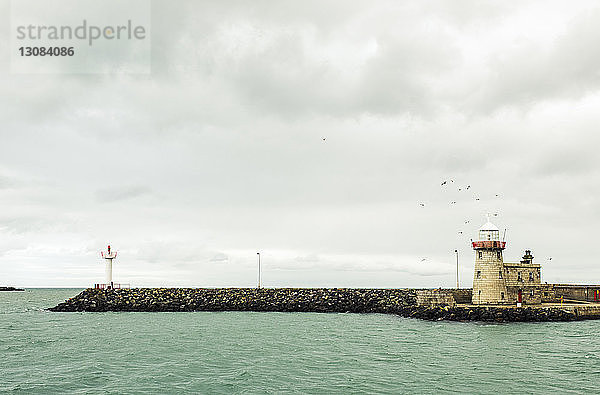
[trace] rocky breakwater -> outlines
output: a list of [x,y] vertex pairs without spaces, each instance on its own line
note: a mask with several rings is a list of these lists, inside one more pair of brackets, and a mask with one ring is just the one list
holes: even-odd
[[337,288],[265,288],[261,289],[247,288],[194,289],[190,288],[135,288],[114,290],[88,289],[48,310],[58,312],[104,312],[108,311],[149,312],[206,311],[323,312],[378,313],[387,313],[405,315],[409,314],[416,303],[416,295],[414,290],[404,289],[359,289]]
[[405,316],[409,317],[430,320],[471,321],[498,322],[539,322],[562,321],[570,321],[592,319],[600,319],[600,316],[592,314],[583,314],[573,311],[556,307],[501,307],[461,306],[457,307],[447,306],[436,306],[432,307],[422,306],[415,306],[411,313]]
[[114,290],[88,289],[48,310],[58,312],[171,312],[204,311],[248,311],[271,312],[374,313],[396,314],[400,316],[428,320],[507,322],[526,322],[569,321],[600,318],[600,309],[593,311],[563,309],[558,307],[488,307],[467,305],[439,306],[429,306],[417,305],[417,292],[423,290],[405,289],[360,289],[338,288],[269,288],[265,289],[245,288],[194,289],[190,288],[135,288]]

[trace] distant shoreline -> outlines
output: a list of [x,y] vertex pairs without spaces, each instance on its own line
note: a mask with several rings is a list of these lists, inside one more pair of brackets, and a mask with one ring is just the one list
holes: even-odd
[[9,291],[24,291],[24,289],[12,287],[0,287],[0,292]]

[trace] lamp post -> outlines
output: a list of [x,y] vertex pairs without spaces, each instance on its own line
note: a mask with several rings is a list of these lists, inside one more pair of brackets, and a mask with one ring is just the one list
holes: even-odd
[[459,250],[455,249],[456,257],[456,286],[458,290],[459,288],[459,256],[458,251]]
[[261,286],[261,265],[260,256],[260,252],[257,252],[258,260],[258,287],[260,290]]

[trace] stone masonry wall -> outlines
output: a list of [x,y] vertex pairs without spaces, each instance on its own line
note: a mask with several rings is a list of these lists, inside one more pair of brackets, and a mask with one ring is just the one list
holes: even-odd
[[[503,264],[501,250],[491,249],[481,249],[475,251],[475,262],[472,303],[475,304],[500,304],[505,302],[502,298],[503,293],[506,297],[506,287],[503,277],[500,277],[500,273],[503,272]],[[478,256],[481,252],[481,258]],[[500,256],[497,255],[500,251]]]
[[542,300],[549,302],[560,302],[561,295],[566,300],[594,302],[600,302],[600,285],[586,285],[564,284],[543,284],[541,290]]
[[453,295],[457,304],[471,304],[473,291],[471,288],[463,288],[459,289],[450,289],[450,291]]
[[423,290],[416,290],[416,301],[417,305],[422,306],[452,306],[452,307],[456,305],[456,301],[453,294],[449,290],[435,289],[427,289]]
[[518,300],[518,291],[521,290],[523,304],[540,304],[542,301],[542,294],[540,282],[541,278],[541,270],[540,265],[536,264],[510,263],[505,263],[505,279],[507,287],[507,291],[506,298],[508,303],[515,304]]
[[420,290],[416,290],[416,301],[418,306],[455,306],[458,304],[470,304],[472,297],[472,289],[422,289]]

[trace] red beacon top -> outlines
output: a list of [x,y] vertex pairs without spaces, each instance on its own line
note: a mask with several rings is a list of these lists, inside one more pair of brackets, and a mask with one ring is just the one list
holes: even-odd
[[113,259],[117,257],[117,252],[111,252],[111,247],[109,244],[107,247],[107,251],[106,255],[104,251],[101,251],[101,254],[102,258],[109,259]]

